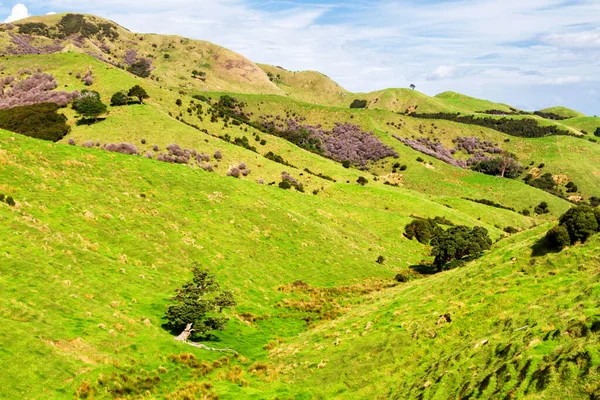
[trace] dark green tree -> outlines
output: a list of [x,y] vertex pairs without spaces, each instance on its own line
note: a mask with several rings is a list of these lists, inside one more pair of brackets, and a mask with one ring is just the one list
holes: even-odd
[[145,89],[138,85],[134,85],[128,92],[128,96],[137,98],[140,104],[143,104],[143,100],[148,98],[150,97],[146,91]]
[[571,244],[578,242],[584,242],[592,235],[597,232],[598,232],[599,226],[594,210],[588,206],[578,206],[572,208],[560,217],[559,221],[559,225],[564,227],[567,231],[569,235]]
[[111,106],[120,106],[127,105],[129,101],[128,97],[124,92],[120,91],[112,95],[111,99]]
[[539,205],[534,208],[535,213],[539,215],[546,214],[547,214],[550,212],[548,206],[549,205],[545,202],[541,202]]
[[442,233],[443,229],[436,223],[430,219],[415,219],[405,227],[405,236],[411,240],[415,238],[417,239],[417,241],[423,244],[429,244],[432,238]]
[[99,93],[94,91],[83,90],[78,98],[75,99],[72,106],[75,111],[82,116],[87,119],[96,120],[98,116],[107,113],[107,106],[101,101]]
[[363,109],[367,107],[367,101],[365,100],[356,99],[351,103],[350,108],[361,108]]
[[439,270],[447,269],[450,262],[454,260],[460,260],[466,257],[476,257],[482,254],[486,250],[491,248],[492,242],[486,229],[478,226],[471,228],[464,226],[455,226],[436,236],[431,240],[432,250],[432,254],[435,258],[434,265]]
[[570,237],[567,229],[563,226],[558,225],[550,229],[546,234],[546,239],[550,248],[557,250],[561,250],[565,247],[570,245],[571,243]]
[[211,331],[224,329],[228,320],[221,314],[224,308],[234,307],[236,303],[231,292],[221,289],[214,276],[206,269],[201,268],[195,263],[192,269],[193,275],[192,281],[185,283],[181,288],[176,290],[176,294],[171,300],[176,303],[168,307],[165,317],[167,321],[167,328],[174,332],[179,332],[185,329],[187,324],[192,323],[196,334],[203,335]]
[[598,127],[595,132],[594,135],[598,137],[600,137],[600,127]]
[[357,183],[362,186],[366,185],[368,182],[368,181],[365,177],[361,176],[357,179]]

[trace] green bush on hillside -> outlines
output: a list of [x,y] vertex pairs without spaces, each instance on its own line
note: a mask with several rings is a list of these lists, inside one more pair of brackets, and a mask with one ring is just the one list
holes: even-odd
[[472,258],[480,256],[486,250],[491,248],[492,242],[486,229],[478,226],[471,228],[464,226],[457,226],[449,229],[434,237],[430,242],[433,247],[431,255],[435,257],[433,265],[439,270],[449,269],[450,263],[456,260],[462,260],[466,258]]
[[111,99],[111,106],[120,106],[127,105],[129,101],[128,97],[124,92],[120,91],[112,95]]
[[595,132],[594,135],[598,137],[600,137],[600,127],[598,127]]
[[101,101],[99,93],[95,91],[83,90],[80,96],[73,101],[72,107],[75,111],[86,119],[96,120],[98,116],[107,113],[107,106]]
[[165,315],[167,322],[166,327],[171,331],[177,333],[183,331],[188,323],[192,323],[196,335],[203,335],[214,330],[224,330],[228,319],[221,315],[223,309],[233,307],[236,303],[230,291],[221,290],[214,276],[206,269],[202,269],[196,264],[192,267],[193,277],[192,281],[185,283],[180,289],[176,290],[176,294],[171,300],[176,304],[169,306]]
[[367,104],[367,101],[365,100],[356,99],[351,103],[350,108],[356,109],[354,108],[359,108],[363,109],[366,108]]
[[546,237],[547,242],[550,247],[555,250],[561,250],[568,245],[572,245],[578,242],[586,242],[589,237],[600,231],[600,210],[585,205],[581,206],[573,207],[560,217],[559,221],[559,225],[554,227],[547,232]]
[[36,105],[15,107],[10,109],[0,110],[0,128],[34,138],[56,142],[61,139],[69,133],[70,128],[67,124],[67,118],[63,115],[58,113],[59,106],[54,103],[41,103]]
[[565,227],[560,225],[552,228],[546,233],[546,239],[551,248],[558,250],[561,250],[567,246],[571,244],[569,233]]
[[535,207],[534,212],[539,215],[547,214],[550,212],[548,206],[549,205],[545,202],[541,202],[538,206]]
[[432,238],[442,233],[443,229],[432,219],[415,219],[405,227],[405,231],[404,236],[411,240],[416,238],[419,243],[425,244],[429,244]]

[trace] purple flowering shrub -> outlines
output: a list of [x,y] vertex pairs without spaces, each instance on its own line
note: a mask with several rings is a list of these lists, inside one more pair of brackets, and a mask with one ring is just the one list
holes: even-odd
[[135,145],[130,143],[122,142],[124,143],[113,144],[115,143],[108,143],[104,145],[104,150],[112,152],[117,152],[122,154],[133,155],[138,155],[139,153]]
[[262,116],[262,125],[267,129],[276,132],[278,136],[282,137],[301,147],[313,152],[324,155],[340,162],[347,161],[356,165],[364,166],[370,161],[374,162],[387,157],[398,157],[397,152],[392,148],[384,144],[371,132],[362,131],[359,125],[348,123],[342,123],[336,122],[332,130],[326,130],[320,125],[306,125],[301,123],[305,118],[290,118],[283,122],[280,116]]
[[34,74],[23,79],[17,79],[13,76],[8,76],[4,78],[0,78],[0,109],[7,109],[19,106],[25,106],[43,103],[54,103],[60,106],[65,106],[73,100],[78,94],[76,91],[71,93],[62,91],[54,91],[58,86],[56,79],[50,74],[35,72]]

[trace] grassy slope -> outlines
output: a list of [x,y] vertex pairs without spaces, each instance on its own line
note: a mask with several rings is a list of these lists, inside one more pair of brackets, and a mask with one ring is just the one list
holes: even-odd
[[367,99],[369,108],[382,109],[390,111],[403,113],[411,107],[417,107],[415,112],[424,113],[449,112],[474,113],[494,109],[509,111],[510,107],[507,105],[479,99],[452,92],[441,93],[434,97],[428,96],[415,90],[405,89],[387,89],[383,90],[364,94],[358,97],[363,97]]
[[[600,384],[598,349],[599,308],[596,300],[599,290],[596,273],[600,265],[600,238],[596,237],[587,244],[571,248],[561,253],[532,258],[530,248],[545,230],[545,226],[506,240],[487,255],[464,268],[441,274],[375,295],[370,301],[337,320],[300,335],[272,352],[272,356],[288,366],[290,382],[314,388],[314,398],[408,398],[441,399],[472,397],[476,398],[585,399],[598,395]],[[451,323],[439,321],[442,314],[450,314]]]
[[[0,202],[0,236],[8,239],[3,247],[0,275],[3,289],[0,305],[3,344],[2,357],[5,369],[1,384],[11,398],[65,396],[84,381],[95,383],[100,372],[109,377],[113,371],[143,377],[130,369],[132,360],[152,376],[161,364],[174,373],[164,375],[154,393],[165,393],[180,385],[190,371],[180,370],[166,357],[187,350],[206,360],[216,355],[175,344],[168,333],[160,329],[161,318],[172,291],[188,277],[188,269],[193,260],[211,268],[223,284],[233,290],[239,303],[235,313],[247,312],[266,318],[248,326],[235,318],[217,346],[233,346],[249,359],[241,366],[267,357],[261,347],[274,338],[294,335],[304,328],[303,323],[276,306],[284,295],[276,287],[301,279],[315,286],[338,286],[373,278],[391,279],[395,272],[418,262],[426,254],[426,248],[401,236],[400,231],[413,214],[424,216],[442,215],[456,222],[471,225],[480,223],[473,217],[428,200],[416,193],[398,189],[394,192],[340,184],[325,197],[306,196],[170,164],[91,149],[47,143],[12,134],[0,132],[0,192],[13,195],[19,205],[13,209]],[[235,393],[235,386],[211,375],[220,394]],[[379,253],[386,258],[386,265],[374,263]],[[496,239],[501,233],[493,227],[484,224]],[[44,363],[34,361],[43,355]]]
[[552,113],[568,118],[572,118],[585,117],[585,114],[582,113],[575,110],[560,106],[555,106],[557,107],[551,107],[540,110],[541,112],[548,113]]
[[[281,92],[257,65],[239,54],[209,42],[189,39],[178,36],[134,33],[111,22],[120,35],[116,40],[103,39],[103,43],[111,52],[107,52],[101,49],[97,40],[83,40],[83,45],[75,46],[71,38],[61,42],[63,48],[78,52],[87,52],[119,64],[124,64],[126,50],[134,49],[138,51],[138,56],[153,59],[153,76],[158,76],[162,84],[169,87],[186,88],[204,90],[220,90],[247,93],[276,93]],[[31,22],[42,22],[50,26],[56,25],[64,14],[48,15],[19,20],[16,24]],[[0,50],[13,43],[8,33],[0,31]],[[52,39],[37,36],[32,43],[39,46],[55,43]],[[208,76],[205,82],[198,79],[192,79],[192,70],[204,71]],[[98,23],[110,22],[98,17],[86,15],[86,20]],[[169,58],[165,58],[165,54],[169,54]]]
[[[384,110],[355,110],[326,107],[297,102],[291,99],[285,99],[275,96],[253,95],[239,95],[240,99],[246,102],[255,115],[266,114],[285,116],[287,110],[307,118],[307,123],[314,124],[322,123],[326,127],[332,126],[335,121],[356,123],[365,129],[374,131],[383,142],[394,147],[400,153],[399,162],[408,166],[407,171],[403,173],[404,186],[424,193],[457,197],[484,198],[496,201],[519,210],[537,205],[542,201],[548,202],[556,216],[568,209],[567,203],[542,191],[534,189],[516,181],[501,179],[453,167],[411,149],[391,137],[392,133],[407,137],[420,134],[418,126],[422,125],[424,134],[428,134],[432,123],[437,127],[432,133],[441,138],[449,146],[453,137],[460,136],[478,136],[499,142],[504,146],[503,139],[509,137],[493,130],[444,121],[435,121],[421,120],[398,115]],[[388,175],[395,160],[385,160],[373,167],[380,176]],[[582,181],[582,186],[586,180],[579,177],[586,171],[580,171],[580,163],[564,165],[575,175],[573,179]],[[433,163],[433,168],[416,161],[417,156]],[[511,143],[530,143],[523,139],[510,137]],[[403,125],[400,131],[386,124],[392,122]],[[594,144],[572,139],[585,146]],[[540,160],[544,158],[541,152],[534,155]],[[558,138],[560,144],[565,138]],[[588,167],[595,168],[591,163]],[[535,150],[535,144],[530,146]]]
[[[288,96],[298,100],[310,103],[333,106],[349,106],[353,99],[352,94],[325,75],[315,71],[289,71],[278,67],[265,64],[258,64],[258,66],[266,72],[270,72],[274,77],[274,83]],[[276,79],[278,75],[281,79]]]

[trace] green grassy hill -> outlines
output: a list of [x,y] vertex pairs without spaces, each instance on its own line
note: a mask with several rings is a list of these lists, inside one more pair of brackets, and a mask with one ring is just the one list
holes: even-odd
[[582,113],[565,107],[559,106],[555,106],[557,107],[552,107],[543,109],[538,111],[545,113],[551,113],[556,114],[562,117],[569,118],[574,118],[585,117],[585,114]]
[[[539,254],[539,240],[574,203],[600,195],[600,144],[573,136],[551,136],[533,139],[507,135],[496,130],[444,120],[413,118],[404,111],[475,114],[492,109],[510,112],[512,107],[449,92],[433,97],[408,89],[391,89],[365,94],[351,94],[323,74],[311,71],[295,72],[253,62],[211,43],[170,36],[138,34],[95,16],[65,18],[63,14],[39,17],[0,26],[0,53],[4,54],[2,76],[26,76],[39,69],[56,77],[59,91],[95,90],[106,104],[114,93],[141,84],[151,96],[141,104],[113,107],[95,123],[83,124],[71,106],[59,109],[72,130],[58,144],[0,130],[0,194],[15,198],[14,207],[0,200],[0,342],[0,399],[100,398],[231,399],[462,398],[591,399],[600,397],[598,349],[598,236],[557,253]],[[212,347],[236,349],[239,355],[209,351],[178,342],[161,324],[176,289],[189,280],[194,262],[210,269],[222,287],[232,291],[238,305],[225,313],[230,319],[227,327],[202,341]],[[375,162],[351,166],[308,151],[283,138],[287,135],[256,126],[262,120],[284,121],[291,118],[330,130],[338,123],[355,124],[398,153]],[[491,251],[455,270],[431,274],[431,247],[405,238],[404,227],[416,218],[438,217],[457,225],[486,227],[494,243]],[[475,137],[515,154],[525,168],[518,179],[506,179],[452,166],[404,145],[392,135],[415,139],[425,138],[451,149],[458,138]],[[193,162],[188,165],[157,161],[157,155],[173,143],[208,156],[212,174]],[[523,177],[551,173],[563,189],[569,180],[578,186],[570,201],[525,184]],[[571,119],[554,121],[535,116],[515,116],[593,136],[598,118],[572,115]],[[147,79],[132,74],[125,61],[137,50],[135,57],[152,58],[152,71]],[[234,96],[246,117],[233,120],[217,103],[224,96]],[[135,144],[140,156],[103,151],[103,144],[122,142]],[[304,192],[279,188],[285,170],[304,185]],[[227,173],[242,162],[251,173],[236,180]],[[368,109],[349,109],[353,99],[367,99]],[[77,75],[92,71],[93,83],[86,87]],[[532,210],[544,201],[550,212],[539,216]],[[14,54],[41,50],[53,54]],[[495,208],[472,200],[500,203]],[[394,279],[400,273],[407,283]]]
[[286,95],[295,99],[310,103],[334,106],[349,106],[353,99],[352,94],[325,75],[315,71],[289,71],[281,67],[262,64],[257,65],[270,76],[272,80]]
[[[162,377],[151,393],[164,394],[180,385],[179,369],[168,356],[190,351],[199,358],[212,360],[216,355],[173,342],[171,335],[159,326],[172,291],[186,280],[192,261],[211,268],[223,284],[233,290],[238,302],[230,328],[220,336],[219,346],[235,347],[247,360],[241,363],[244,369],[268,356],[263,346],[277,337],[292,336],[305,328],[301,315],[277,306],[286,295],[277,288],[299,280],[322,288],[383,280],[389,284],[394,274],[418,262],[426,253],[422,245],[402,237],[398,229],[410,221],[410,216],[442,216],[461,224],[480,224],[476,218],[406,190],[388,191],[341,184],[325,196],[306,196],[162,162],[61,144],[50,144],[4,132],[0,134],[0,173],[5,179],[0,191],[16,198],[17,207],[0,204],[2,237],[10,238],[3,248],[1,313],[3,344],[2,357],[6,364],[2,387],[10,387],[7,397],[53,397],[52,392],[66,395],[87,381],[101,393],[100,374],[110,381],[113,372],[140,379],[148,374]],[[236,385],[221,381],[218,387],[234,393]],[[243,315],[248,313],[258,322],[247,324]],[[494,227],[485,224],[496,238],[502,233]],[[380,254],[387,259],[384,265],[374,262]],[[45,363],[35,363],[36,357],[44,357]],[[163,366],[172,373],[156,372]],[[38,381],[34,389],[28,383]],[[508,217],[505,224],[515,222]]]

